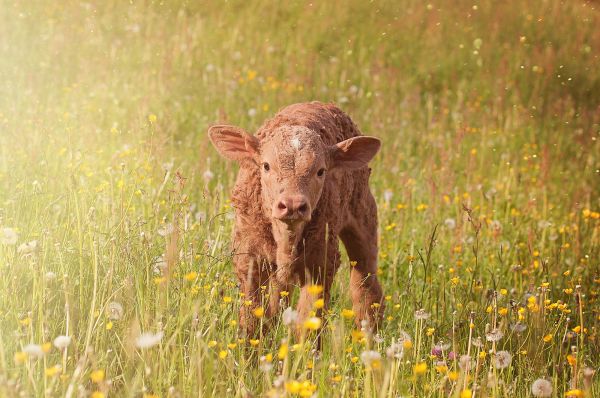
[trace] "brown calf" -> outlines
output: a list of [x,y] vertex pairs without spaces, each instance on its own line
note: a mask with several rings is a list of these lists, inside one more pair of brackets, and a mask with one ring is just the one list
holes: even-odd
[[338,237],[342,240],[352,263],[350,282],[350,290],[357,326],[364,319],[376,328],[382,312],[382,290],[377,277],[377,212],[376,203],[368,187],[370,170],[366,165],[380,149],[380,141],[376,138],[362,135],[349,116],[333,105],[313,102],[292,105],[285,108],[259,128],[254,137],[239,127],[220,125],[210,127],[208,135],[221,156],[240,162],[240,168],[232,196],[232,201],[236,214],[233,239],[235,269],[247,301],[252,300],[252,306],[242,306],[240,313],[240,327],[250,335],[256,331],[256,319],[251,311],[262,303],[266,286],[270,285],[269,305],[266,313],[267,317],[275,315],[279,308],[281,291],[288,291],[295,283],[299,283],[301,290],[298,306],[298,320],[299,324],[309,315],[317,296],[311,293],[310,285],[315,284],[323,286],[323,299],[327,308],[334,276],[340,265]]

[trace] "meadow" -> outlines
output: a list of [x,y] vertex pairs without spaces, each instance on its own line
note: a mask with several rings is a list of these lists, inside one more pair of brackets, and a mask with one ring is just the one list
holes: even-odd
[[[0,1],[0,397],[461,397],[600,397],[600,302],[600,10],[597,1],[422,2],[418,1],[135,1]],[[243,339],[238,332],[238,308],[248,304],[240,294],[232,267],[230,241],[233,213],[228,197],[238,168],[220,159],[207,138],[207,126],[221,121],[253,130],[287,104],[312,100],[336,103],[351,116],[364,133],[382,138],[383,148],[372,163],[371,187],[379,206],[380,275],[386,297],[384,323],[377,333],[355,328],[347,288],[350,266],[346,257],[334,284],[331,305],[321,324],[308,323],[303,339],[296,340],[286,319],[278,319],[268,334]],[[314,350],[317,333],[322,337],[322,351]]]

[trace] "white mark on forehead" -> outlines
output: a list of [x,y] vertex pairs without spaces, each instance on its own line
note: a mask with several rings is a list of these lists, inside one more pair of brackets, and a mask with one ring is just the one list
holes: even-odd
[[297,137],[293,137],[290,141],[290,145],[296,150],[300,150],[302,148],[302,144],[299,138]]

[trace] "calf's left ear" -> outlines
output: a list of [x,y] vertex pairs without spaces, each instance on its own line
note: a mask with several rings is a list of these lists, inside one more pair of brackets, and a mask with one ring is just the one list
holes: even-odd
[[382,142],[377,138],[369,136],[356,136],[343,141],[331,147],[332,168],[356,169],[367,165],[370,160],[376,155],[379,150]]

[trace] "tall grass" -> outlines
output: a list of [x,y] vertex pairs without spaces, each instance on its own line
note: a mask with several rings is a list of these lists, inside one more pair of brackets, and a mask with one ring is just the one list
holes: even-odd
[[[0,8],[0,396],[18,396],[311,396],[526,397],[547,380],[554,396],[597,396],[600,388],[593,373],[600,365],[598,292],[600,288],[600,64],[600,13],[596,3],[575,1],[422,3],[418,1],[246,2],[18,2],[3,0]],[[335,102],[352,116],[363,132],[383,138],[384,145],[374,163],[371,185],[380,209],[380,268],[387,301],[384,324],[377,335],[353,327],[346,266],[338,274],[326,323],[297,342],[286,323],[278,319],[270,333],[252,341],[238,338],[237,311],[244,304],[232,268],[229,242],[233,215],[228,198],[237,167],[219,160],[205,137],[208,124],[223,121],[253,130],[285,104],[316,99]],[[323,351],[314,351],[316,332],[322,336]]]

